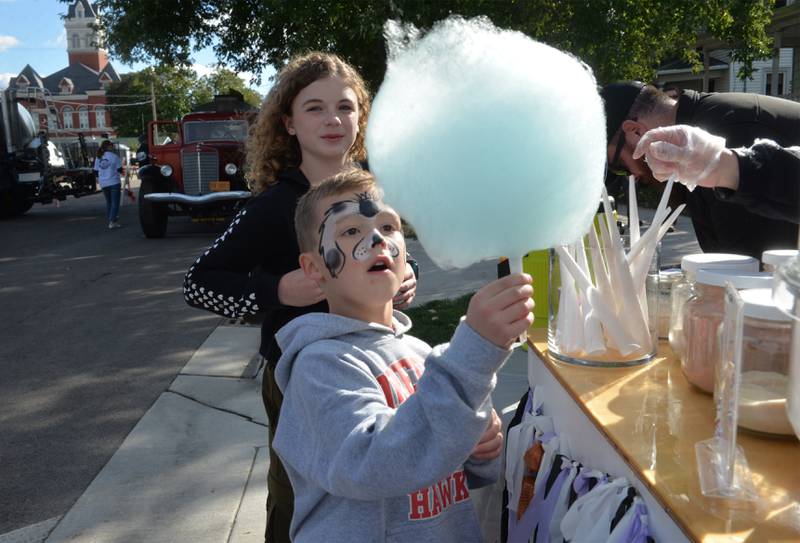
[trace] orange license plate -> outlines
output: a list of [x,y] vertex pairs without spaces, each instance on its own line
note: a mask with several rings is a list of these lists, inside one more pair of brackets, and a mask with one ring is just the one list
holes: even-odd
[[230,191],[230,181],[213,181],[209,183],[209,187],[212,192]]

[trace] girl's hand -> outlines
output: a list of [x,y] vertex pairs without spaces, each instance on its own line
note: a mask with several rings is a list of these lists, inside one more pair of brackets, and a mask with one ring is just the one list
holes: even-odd
[[321,301],[324,299],[324,294],[316,282],[306,277],[302,269],[296,269],[282,276],[279,282],[278,289],[278,296],[280,303],[287,306],[302,307],[312,305]]
[[393,299],[394,308],[401,310],[409,307],[415,296],[417,283],[413,270],[410,264],[406,263],[406,272],[399,290]]
[[481,462],[491,460],[497,457],[501,454],[504,440],[502,430],[501,420],[494,409],[492,409],[492,417],[488,428],[471,454],[471,459]]

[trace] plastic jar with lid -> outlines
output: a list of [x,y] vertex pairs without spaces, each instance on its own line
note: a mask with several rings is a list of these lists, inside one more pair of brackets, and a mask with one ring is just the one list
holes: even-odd
[[798,250],[794,249],[776,249],[774,250],[767,250],[762,253],[761,262],[762,262],[764,271],[774,273],[778,267],[786,262],[795,258],[798,254]]
[[773,435],[795,435],[786,411],[786,405],[789,389],[789,365],[792,334],[792,322],[790,317],[778,309],[773,301],[771,288],[744,290],[739,293],[744,303],[741,361],[741,371],[738,404],[738,425],[746,430]]
[[738,290],[753,288],[770,288],[774,277],[767,272],[733,273],[720,270],[701,269],[697,271],[696,281],[691,295],[683,308],[683,330],[685,341],[685,351],[681,361],[681,368],[688,381],[705,392],[713,393],[715,369],[719,355],[719,346],[718,331],[724,315],[724,289],[726,282],[730,282]]
[[691,296],[697,272],[701,269],[719,269],[735,272],[758,272],[759,261],[749,256],[721,253],[700,253],[684,256],[681,261],[681,269],[684,276],[673,284],[671,294],[671,306],[668,338],[671,347],[678,358],[683,359],[685,348],[682,311],[684,304]]
[[664,340],[668,339],[670,324],[670,320],[672,305],[672,289],[684,276],[683,271],[679,268],[667,268],[659,271],[658,326],[658,340]]

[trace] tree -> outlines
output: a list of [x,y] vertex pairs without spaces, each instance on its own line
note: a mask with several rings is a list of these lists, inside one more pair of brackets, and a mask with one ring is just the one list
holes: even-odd
[[144,131],[148,122],[152,120],[152,109],[149,102],[138,106],[120,107],[113,107],[116,104],[126,104],[143,102],[149,100],[151,95],[151,81],[156,98],[158,120],[168,120],[177,119],[190,111],[194,105],[202,101],[202,96],[196,96],[198,81],[196,74],[190,69],[161,64],[152,68],[120,75],[121,81],[112,83],[107,92],[108,103],[112,105],[112,122],[121,136],[135,136]]
[[211,102],[214,96],[220,94],[226,94],[230,90],[234,90],[242,93],[245,102],[257,108],[260,107],[263,98],[259,93],[248,87],[241,77],[232,71],[223,68],[219,68],[210,74],[200,78],[197,89],[194,94],[197,103]]
[[125,136],[136,136],[145,130],[148,122],[152,120],[152,108],[149,102],[140,104],[150,99],[151,93],[150,84],[153,83],[153,88],[156,98],[158,120],[170,120],[179,119],[199,104],[212,101],[215,94],[225,94],[231,89],[241,92],[248,104],[258,107],[262,99],[259,93],[249,88],[239,76],[230,70],[219,69],[199,79],[192,69],[161,64],[151,68],[121,75],[121,81],[112,83],[107,92],[107,99],[110,104],[121,104],[141,103],[137,106],[113,107],[112,120],[119,134]]
[[384,20],[398,19],[424,29],[453,13],[467,17],[486,15],[499,27],[522,31],[532,37],[573,53],[593,67],[600,83],[623,78],[652,79],[660,61],[676,53],[698,64],[698,55],[694,48],[698,33],[706,32],[731,44],[733,57],[746,63],[741,76],[751,73],[753,59],[769,57],[771,44],[765,33],[775,0],[669,0],[447,0],[291,0],[97,0],[111,52],[126,62],[153,58],[169,64],[188,65],[192,52],[212,44],[220,62],[237,71],[260,73],[268,64],[280,69],[292,55],[313,49],[336,52],[358,67],[374,90],[379,86],[385,67],[386,53],[382,34]]

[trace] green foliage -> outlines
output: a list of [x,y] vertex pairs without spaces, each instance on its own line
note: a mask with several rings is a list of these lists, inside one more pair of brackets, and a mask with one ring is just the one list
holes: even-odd
[[433,346],[450,341],[461,316],[465,315],[471,298],[473,294],[468,294],[455,299],[436,300],[404,311],[411,318],[413,326],[410,334]]
[[[181,67],[173,67],[163,63],[152,68],[121,75],[121,81],[112,84],[107,93],[108,102],[112,104],[127,104],[149,100],[151,95],[151,81],[156,98],[158,120],[176,120],[189,112],[198,104],[210,102],[216,94],[225,94],[230,89],[237,90],[243,94],[246,102],[258,108],[262,99],[259,93],[247,87],[244,81],[230,70],[220,69],[199,79],[192,69]],[[144,131],[148,122],[152,120],[152,109],[150,103],[128,107],[118,107],[113,109],[113,123],[120,135],[127,136],[135,136]]]
[[279,69],[292,55],[313,49],[336,52],[357,66],[375,91],[382,80],[386,57],[382,26],[387,19],[398,19],[424,29],[453,13],[467,17],[485,15],[500,27],[522,31],[532,37],[571,52],[592,66],[600,83],[627,78],[652,79],[660,60],[678,54],[698,64],[695,46],[699,34],[704,32],[731,43],[733,57],[746,63],[742,74],[752,73],[752,61],[769,54],[770,41],[765,32],[775,0],[669,0],[436,0],[97,0],[112,53],[126,62],[155,59],[172,65],[189,65],[192,52],[212,44],[220,62],[234,70],[261,73],[268,64]]

